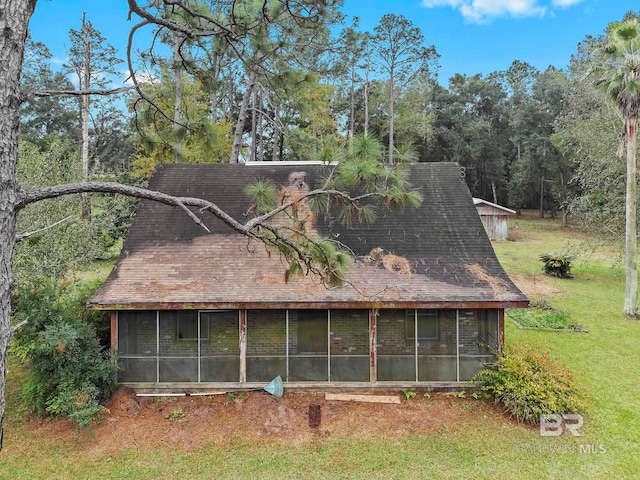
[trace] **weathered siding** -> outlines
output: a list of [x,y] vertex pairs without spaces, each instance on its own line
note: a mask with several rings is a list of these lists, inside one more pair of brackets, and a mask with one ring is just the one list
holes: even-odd
[[504,215],[482,215],[481,219],[486,232],[490,240],[504,241],[508,239],[509,231],[508,216]]

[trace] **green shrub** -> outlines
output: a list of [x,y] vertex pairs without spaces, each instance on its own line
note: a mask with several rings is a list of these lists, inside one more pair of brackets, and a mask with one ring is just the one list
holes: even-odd
[[546,275],[553,276],[560,278],[570,278],[572,256],[552,253],[553,254],[543,254],[539,257],[541,262],[543,262],[543,270]]
[[111,357],[110,352],[101,345],[94,326],[85,315],[84,303],[93,290],[85,284],[72,285],[61,283],[48,279],[22,284],[14,293],[13,309],[15,320],[28,322],[16,332],[14,350],[20,358],[29,362],[29,375],[23,390],[25,400],[33,405],[39,415],[58,415],[67,416],[79,426],[86,426],[97,417],[104,408],[101,403],[110,397],[115,388],[116,364]]
[[481,386],[482,390],[492,396],[496,402],[502,404],[507,412],[521,422],[533,424],[539,423],[540,414],[553,414],[576,413],[582,409],[582,402],[572,374],[568,369],[557,364],[552,360],[548,352],[541,351],[530,346],[509,346],[497,355],[496,362],[476,374],[472,380]]

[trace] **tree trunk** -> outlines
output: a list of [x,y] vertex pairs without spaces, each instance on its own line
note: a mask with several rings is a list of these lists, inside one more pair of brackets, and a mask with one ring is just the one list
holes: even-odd
[[182,63],[180,53],[180,48],[182,41],[178,34],[174,32],[173,47],[173,68],[175,95],[173,127],[174,140],[175,144],[174,157],[174,163],[183,163],[183,149],[182,140],[184,129],[182,125],[183,120],[182,109],[183,86],[182,81]]
[[[81,156],[83,175],[85,182],[89,177],[89,110],[90,100],[88,94],[81,97],[82,112],[81,117],[82,125]],[[83,77],[81,80],[80,88],[86,91],[90,89],[91,85],[90,80],[90,66],[91,54],[89,38],[89,31],[86,22],[86,12],[82,20],[82,29],[84,45]]]
[[540,190],[539,201],[539,214],[540,218],[544,218],[544,185],[545,179],[544,181],[544,176],[541,176]]
[[364,88],[364,136],[366,137],[368,136],[369,124],[369,84],[368,79],[365,83]]
[[390,76],[390,84],[389,107],[389,140],[388,144],[389,152],[388,151],[389,159],[389,164],[392,165],[394,164],[394,90],[393,71],[391,71]]
[[349,122],[348,137],[349,145],[353,145],[355,122],[355,70],[356,66],[354,62],[351,68],[351,74],[350,97],[350,113]]
[[251,161],[255,162],[257,158],[257,110],[258,94],[256,90],[257,89],[253,89],[252,96],[252,114],[251,137]]
[[238,163],[240,151],[242,144],[242,138],[244,131],[249,103],[256,78],[256,73],[251,69],[248,79],[247,87],[244,93],[235,129],[230,161],[231,164]]
[[6,369],[11,333],[10,315],[11,309],[10,292],[13,281],[13,255],[16,241],[15,237],[17,192],[16,165],[18,154],[20,119],[20,79],[28,22],[35,8],[36,0],[4,0],[0,17],[0,53],[2,60],[0,67],[0,450],[2,445],[5,404]]
[[637,265],[637,174],[636,146],[637,134],[636,130],[637,126],[637,118],[631,117],[625,122],[626,132],[627,175],[626,184],[626,233],[625,237],[626,251],[626,283],[623,314],[628,317],[638,318],[638,288]]
[[564,228],[568,227],[568,213],[566,185],[565,185],[563,173],[560,171],[560,176],[562,200],[562,218],[561,227]]
[[[90,98],[88,94],[81,97],[81,113],[82,129],[81,152],[81,157],[83,176],[85,181],[89,181],[89,126],[90,104]],[[91,88],[90,73],[91,50],[90,47],[90,33],[86,21],[86,13],[83,13],[82,24],[82,29],[84,44],[83,78],[80,88],[87,91]],[[88,195],[81,195],[82,215],[83,219],[88,222],[91,220],[91,210],[90,199]]]
[[[257,133],[258,137],[257,142],[258,140],[257,150],[258,148],[258,156],[257,161],[264,161],[264,119],[261,113],[258,117],[258,129]],[[263,109],[263,100],[262,91],[261,88],[258,92],[258,104],[261,110]]]

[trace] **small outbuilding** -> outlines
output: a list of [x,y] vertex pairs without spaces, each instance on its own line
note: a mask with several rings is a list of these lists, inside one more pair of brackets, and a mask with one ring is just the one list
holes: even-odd
[[481,219],[488,237],[493,241],[504,241],[508,239],[509,231],[509,220],[510,216],[515,215],[516,211],[510,209],[500,205],[484,200],[477,198],[472,198]]
[[326,165],[263,163],[256,165],[158,165],[148,188],[182,197],[199,197],[214,203],[241,223],[252,213],[252,200],[244,191],[259,179],[279,188],[281,204],[288,198],[303,198],[272,218],[272,225],[285,225],[294,217],[304,223],[306,235],[338,241],[353,256],[341,286],[329,286],[312,276],[287,276],[287,264],[276,249],[240,235],[218,218],[202,218],[210,233],[198,226],[183,210],[143,199],[118,260],[108,279],[88,303],[91,308],[111,311],[112,347],[118,352],[119,382],[140,390],[257,388],[279,374],[288,388],[366,388],[463,387],[503,344],[505,308],[528,306],[528,299],[511,281],[498,261],[477,214],[466,184],[461,182],[457,163],[427,163],[409,166],[412,187],[422,195],[422,205],[397,212],[379,204],[377,220],[370,224],[343,225],[333,211],[316,212],[303,194],[321,186],[334,167]]

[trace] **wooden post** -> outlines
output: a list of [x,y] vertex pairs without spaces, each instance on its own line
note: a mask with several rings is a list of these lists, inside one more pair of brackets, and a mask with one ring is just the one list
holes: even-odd
[[369,309],[369,322],[370,344],[370,382],[377,382],[377,318],[378,309]]
[[116,351],[118,347],[117,342],[117,311],[110,311],[110,336],[111,350]]
[[247,310],[239,310],[239,329],[240,337],[239,339],[240,343],[239,348],[240,346],[240,376],[239,381],[244,384],[247,380],[246,369],[246,357],[247,335],[247,327],[246,323],[247,315]]
[[503,351],[505,338],[504,333],[504,309],[498,309],[498,343],[497,348],[499,352]]

